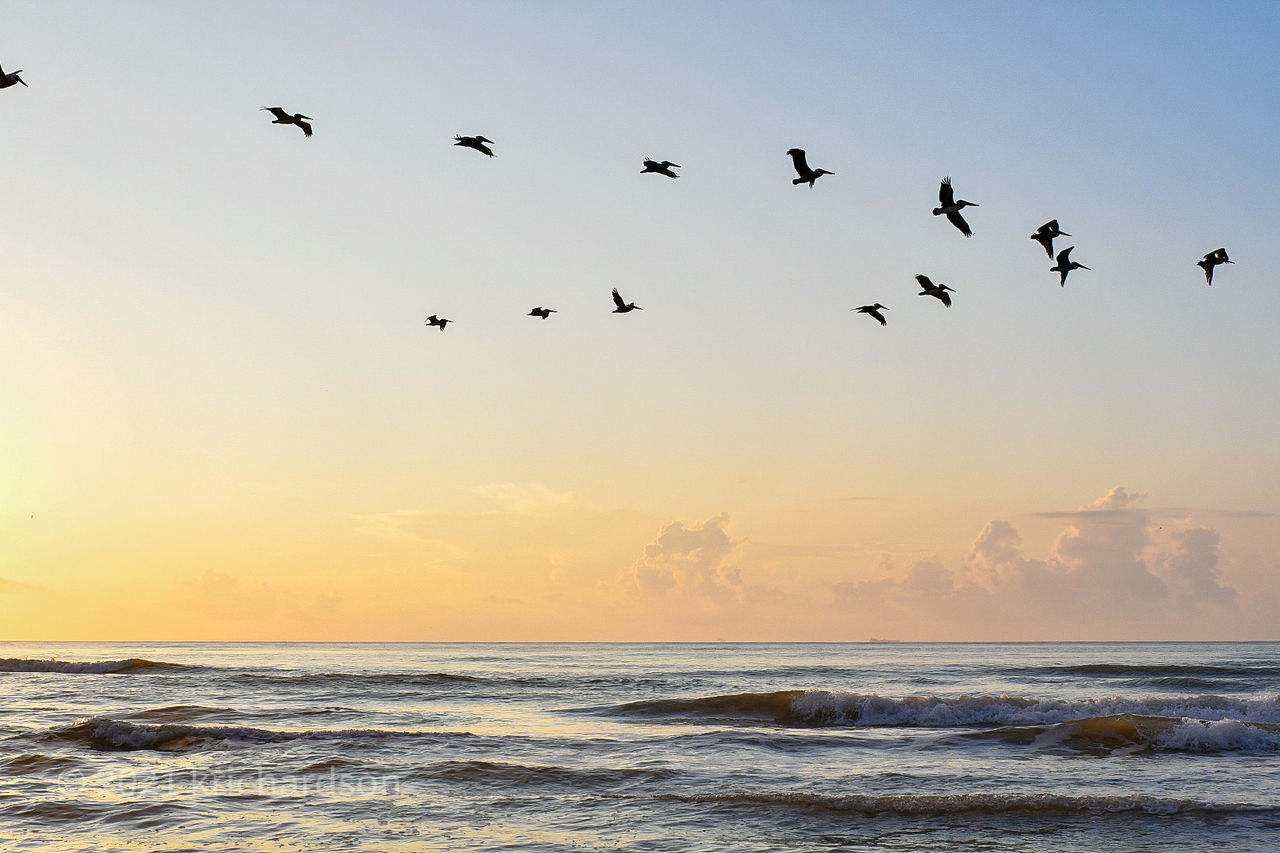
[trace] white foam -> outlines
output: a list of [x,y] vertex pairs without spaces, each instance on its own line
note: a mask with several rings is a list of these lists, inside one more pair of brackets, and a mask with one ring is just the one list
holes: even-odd
[[793,702],[792,710],[797,720],[817,723],[874,726],[916,726],[945,728],[980,725],[1016,726],[1021,725],[1049,725],[1085,718],[1126,714],[1194,719],[1207,721],[1234,720],[1257,723],[1280,723],[1280,696],[1239,699],[1210,695],[1174,697],[1107,697],[1084,700],[1047,699],[1004,695],[969,695],[952,697],[912,696],[898,699],[876,695],[839,691],[809,690]]

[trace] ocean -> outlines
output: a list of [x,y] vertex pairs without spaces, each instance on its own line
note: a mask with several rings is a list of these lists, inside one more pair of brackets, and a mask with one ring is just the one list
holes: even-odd
[[240,644],[4,643],[0,645],[0,850],[115,851],[905,851],[1271,851],[1280,847],[1280,644]]

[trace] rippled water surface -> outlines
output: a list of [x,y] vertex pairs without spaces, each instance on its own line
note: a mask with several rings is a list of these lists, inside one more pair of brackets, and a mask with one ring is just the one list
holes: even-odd
[[1223,844],[1236,851],[1275,850],[1280,836],[1280,644],[790,644],[766,645],[423,644],[0,644],[0,850],[561,850],[1200,851]]

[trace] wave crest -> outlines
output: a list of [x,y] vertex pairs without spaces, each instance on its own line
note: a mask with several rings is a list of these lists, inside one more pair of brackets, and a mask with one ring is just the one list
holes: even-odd
[[366,742],[398,737],[438,736],[434,733],[403,730],[363,729],[341,730],[308,730],[292,731],[230,726],[200,726],[181,724],[141,724],[101,717],[80,720],[74,725],[52,730],[46,737],[55,741],[68,741],[102,751],[122,751],[151,750],[170,752],[185,752],[207,749],[258,745],[300,740],[352,740]]
[[764,720],[791,727],[854,726],[881,727],[887,726],[949,728],[984,726],[1026,726],[1051,725],[1089,718],[1128,715],[1211,721],[1235,720],[1252,723],[1280,723],[1280,696],[1240,699],[1211,695],[1131,698],[1115,697],[1081,700],[1051,699],[1005,695],[913,696],[898,698],[841,691],[795,690],[631,702],[613,707],[609,712],[623,716],[668,718],[678,722],[694,721],[755,726]]
[[119,660],[79,662],[50,659],[31,659],[7,658],[0,660],[0,673],[57,673],[80,674],[108,674],[187,670],[195,667],[180,664],[154,661],[140,658],[132,658]]

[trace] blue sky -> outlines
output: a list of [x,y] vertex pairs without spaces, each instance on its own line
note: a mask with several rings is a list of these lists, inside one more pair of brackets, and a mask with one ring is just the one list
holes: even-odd
[[[5,386],[7,536],[28,556],[0,574],[24,582],[73,562],[53,529],[37,535],[13,526],[35,512],[89,519],[110,503],[111,528],[178,537],[214,516],[233,540],[250,517],[302,532],[380,513],[442,510],[489,483],[528,484],[658,525],[730,515],[741,539],[841,541],[884,526],[894,546],[958,560],[990,519],[1079,508],[1119,485],[1148,493],[1156,506],[1280,512],[1278,295],[1270,279],[1280,113],[1279,8],[1271,4],[613,3],[39,3],[5,3],[0,62],[31,84],[0,91],[6,205],[0,212],[0,369]],[[1084,265],[1062,289],[1030,232],[1057,217]],[[971,201],[971,241],[930,212],[943,174]],[[1274,523],[1255,521],[1223,539],[1253,565],[1276,544]],[[790,146],[834,173],[811,188],[791,186]],[[314,116],[315,137],[270,124],[264,103]],[[917,272],[957,288],[952,309],[915,295]],[[1195,260],[1220,245],[1235,259],[1207,288]],[[494,159],[450,145],[459,132],[496,139]],[[682,163],[680,180],[638,174],[644,156]],[[878,300],[890,307],[885,329],[848,309]],[[610,315],[613,286],[646,310]],[[823,570],[862,578],[875,570],[857,561]],[[421,324],[433,312],[456,320],[443,335]],[[535,304],[559,309],[546,323],[524,315]],[[283,563],[307,559],[282,545]]]

